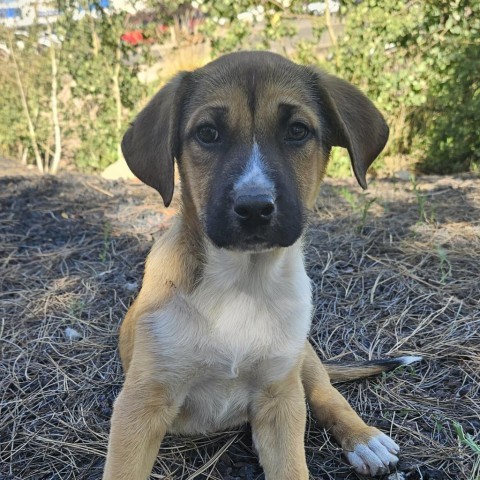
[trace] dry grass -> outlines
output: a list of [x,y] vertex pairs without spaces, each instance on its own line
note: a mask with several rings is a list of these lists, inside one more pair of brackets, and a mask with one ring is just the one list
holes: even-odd
[[206,64],[211,61],[211,55],[210,46],[206,43],[200,43],[182,47],[165,54],[161,72],[161,76],[163,80],[167,80],[171,78],[180,71],[192,71],[204,66]]
[[[426,361],[381,377],[338,386],[367,421],[388,431],[403,448],[400,470],[406,479],[474,479],[475,452],[459,438],[453,422],[458,422],[477,445],[480,440],[480,179],[471,178],[422,179],[414,191],[411,182],[377,182],[366,198],[352,182],[328,181],[320,197],[318,214],[313,216],[308,249],[308,269],[315,283],[316,314],[311,339],[324,358],[364,359],[407,354],[423,355]],[[99,479],[104,460],[112,402],[121,387],[122,375],[116,351],[117,328],[141,280],[143,261],[152,239],[169,220],[172,210],[162,210],[158,196],[146,187],[77,176],[54,178],[33,176],[0,179],[0,345],[0,479]],[[180,479],[263,479],[246,430],[200,438],[168,438],[164,445],[153,478]],[[340,451],[310,418],[308,425],[307,458],[314,479],[357,479],[342,459]],[[74,329],[81,337],[67,338],[68,328]]]

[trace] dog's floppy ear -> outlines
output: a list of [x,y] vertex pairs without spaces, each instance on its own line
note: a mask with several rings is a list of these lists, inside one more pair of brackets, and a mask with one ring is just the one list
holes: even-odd
[[330,121],[328,138],[332,146],[340,146],[348,149],[356,179],[362,188],[367,189],[366,175],[367,169],[384,148],[389,136],[389,129],[382,115],[368,98],[354,86],[343,80],[331,75],[317,71],[319,85],[321,92],[321,97],[325,102],[329,112]]
[[182,72],[161,89],[138,115],[124,135],[121,146],[124,157],[129,167],[136,176],[145,183],[158,191],[163,199],[165,206],[169,205],[172,199],[174,187],[174,158],[178,158],[181,146],[179,140],[179,125],[183,103],[183,99],[185,88],[185,82],[188,72]]

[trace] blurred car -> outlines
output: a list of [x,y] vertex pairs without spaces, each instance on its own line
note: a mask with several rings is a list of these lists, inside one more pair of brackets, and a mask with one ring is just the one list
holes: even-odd
[[[311,14],[319,16],[325,14],[327,2],[314,2],[307,4],[304,8],[304,10]],[[328,2],[329,12],[332,13],[337,13],[340,9],[340,0],[331,0]]]

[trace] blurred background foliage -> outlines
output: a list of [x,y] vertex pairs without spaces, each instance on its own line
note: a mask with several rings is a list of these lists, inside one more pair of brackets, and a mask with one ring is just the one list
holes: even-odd
[[[59,169],[54,158],[61,156],[60,168],[72,168],[91,172],[100,171],[121,157],[119,142],[127,124],[145,103],[147,98],[178,70],[196,68],[222,53],[243,49],[270,49],[301,63],[317,65],[356,84],[374,101],[387,117],[392,132],[387,149],[373,169],[377,175],[391,175],[400,172],[450,173],[480,170],[480,2],[463,0],[351,0],[315,2],[292,0],[197,0],[190,3],[170,1],[138,5],[122,3],[121,8],[107,2],[60,0],[36,3],[52,8],[53,16],[20,28],[5,21],[0,28],[0,80],[2,95],[0,106],[0,155],[36,164],[42,171],[54,173]],[[339,149],[333,151],[329,175],[350,176],[350,164],[345,152]]]

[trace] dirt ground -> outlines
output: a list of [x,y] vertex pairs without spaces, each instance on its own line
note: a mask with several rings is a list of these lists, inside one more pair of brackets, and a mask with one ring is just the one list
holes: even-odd
[[[307,248],[308,271],[315,284],[316,311],[310,339],[324,359],[363,359],[422,354],[424,361],[377,378],[337,385],[367,422],[389,432],[402,447],[401,462],[391,480],[478,480],[480,456],[468,442],[480,443],[480,179],[470,176],[374,181],[366,194],[352,181],[326,180],[312,219]],[[0,163],[0,346],[0,480],[100,479],[105,456],[112,404],[123,382],[116,348],[118,326],[139,287],[144,259],[152,242],[170,222],[176,208],[163,209],[158,194],[145,186],[81,175],[42,176]],[[207,437],[165,439],[152,479],[200,479],[251,480],[264,478],[253,450],[248,428]],[[313,479],[357,479],[331,438],[309,418],[305,443],[309,468]]]

